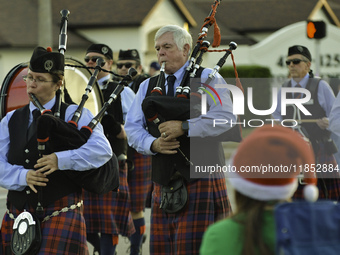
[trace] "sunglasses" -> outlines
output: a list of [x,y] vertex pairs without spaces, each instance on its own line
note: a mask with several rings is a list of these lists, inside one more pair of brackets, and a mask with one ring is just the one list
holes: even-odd
[[93,62],[95,62],[99,59],[104,59],[102,57],[98,56],[95,56],[91,57],[85,57],[84,60],[87,64],[90,60]]
[[292,59],[290,60],[286,60],[286,65],[290,65],[292,63],[295,65],[297,65],[301,62],[307,62],[305,60],[299,59]]
[[117,68],[120,69],[124,66],[128,69],[129,68],[133,66],[134,64],[135,63],[128,62],[126,63],[117,63]]

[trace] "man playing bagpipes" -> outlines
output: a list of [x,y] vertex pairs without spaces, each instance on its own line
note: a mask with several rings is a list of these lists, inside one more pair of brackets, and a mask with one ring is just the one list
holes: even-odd
[[[96,126],[85,144],[77,149],[70,149],[49,154],[40,157],[38,149],[37,135],[35,123],[35,114],[38,118],[41,113],[32,101],[28,105],[16,110],[7,113],[0,123],[0,185],[9,190],[7,198],[7,211],[2,222],[1,230],[4,249],[1,254],[12,254],[11,250],[17,254],[88,254],[85,223],[83,213],[82,189],[66,174],[64,170],[84,171],[99,168],[111,158],[112,152],[110,145],[103,132],[103,128],[100,124]],[[34,51],[30,60],[28,74],[24,78],[27,85],[27,91],[29,95],[33,94],[43,107],[54,112],[57,104],[56,93],[62,85],[64,76],[64,55],[57,52],[52,52],[41,47],[37,47]],[[61,103],[60,119],[70,121],[78,105],[69,105]],[[89,110],[84,108],[78,123],[78,129],[86,125],[92,120],[93,116]],[[41,242],[36,238],[32,244],[31,237],[22,239],[27,234],[35,233],[36,237],[41,232]],[[28,253],[23,253],[28,245],[33,247]],[[34,221],[30,220],[32,214]],[[18,226],[17,221],[21,217]],[[65,141],[58,141],[66,144]]]
[[[127,151],[127,140],[124,128],[124,118],[136,94],[129,87],[125,87],[121,94],[117,98],[117,99],[107,110],[101,121],[105,134],[109,141],[114,152],[117,156],[119,161],[119,189],[117,192],[113,191],[103,194],[97,194],[84,190],[84,216],[86,221],[87,239],[94,247],[94,251],[100,254],[114,254],[119,240],[119,235],[130,237],[135,231],[130,210],[130,198],[127,178],[128,174]],[[105,61],[101,69],[111,71],[113,63],[113,53],[111,48],[105,44],[91,44],[88,48],[84,59],[87,67],[95,67],[97,58],[101,58]],[[114,82],[111,78],[110,73],[101,70],[98,74],[98,84],[102,92],[105,102],[108,100],[112,92],[116,89],[118,82]],[[94,68],[89,70],[94,73]]]
[[[138,153],[136,150],[129,146],[128,149],[128,158],[133,164],[131,168],[129,168],[128,175],[128,182],[130,197],[130,209],[136,231],[130,238],[131,245],[130,248],[130,255],[138,254],[142,248],[142,245],[146,238],[145,231],[146,229],[145,224],[144,211],[148,202],[148,207],[151,207],[149,202],[151,195],[152,186],[151,177],[151,156]],[[143,73],[143,68],[139,54],[136,49],[130,49],[128,50],[120,50],[119,53],[117,63],[117,74],[122,75],[127,75],[130,68],[135,68],[138,74],[132,78],[134,79],[127,85],[136,92],[137,92],[141,83],[149,77]]]
[[[231,209],[227,193],[225,179],[223,173],[210,174],[195,178],[190,177],[190,165],[209,163],[225,165],[224,156],[220,157],[223,152],[220,142],[209,137],[216,137],[231,128],[228,124],[213,129],[213,119],[224,119],[236,123],[236,118],[232,113],[231,101],[228,89],[216,88],[223,104],[215,104],[211,98],[207,98],[209,110],[206,115],[183,119],[179,120],[175,119],[157,123],[156,130],[154,120],[148,120],[141,106],[147,98],[152,98],[153,90],[158,90],[159,97],[165,104],[163,108],[169,109],[169,115],[178,110],[178,106],[175,92],[182,80],[187,66],[192,44],[192,36],[184,29],[175,25],[168,25],[159,29],[155,36],[155,48],[157,52],[158,62],[162,65],[161,74],[148,79],[141,84],[131,108],[127,116],[125,127],[128,137],[129,144],[140,153],[152,156],[152,180],[154,184],[152,199],[150,249],[150,254],[198,254],[203,234],[207,226],[228,215]],[[197,147],[197,154],[192,160],[190,150],[194,147],[191,143],[196,140],[205,141],[207,137],[209,147]],[[205,81],[212,70],[201,68],[199,77]],[[161,85],[159,90],[155,88],[162,75],[165,79]],[[168,114],[159,113],[166,119]],[[189,107],[185,106],[183,111],[187,111]],[[169,98],[174,102],[166,103]],[[217,79],[224,84],[224,79]],[[216,83],[210,84],[213,88]]]
[[[299,125],[301,131],[309,140],[314,150],[315,160],[315,171],[318,178],[319,198],[339,201],[340,195],[340,177],[337,164],[333,154],[337,151],[331,138],[331,133],[329,130],[329,122],[328,118],[335,99],[334,93],[328,83],[320,78],[314,76],[311,69],[312,57],[310,52],[307,47],[300,45],[292,45],[288,50],[286,64],[290,75],[290,79],[282,85],[282,87],[303,88],[307,90],[311,93],[311,98],[308,102],[304,103],[304,107],[309,111],[311,115],[306,115],[299,110],[289,105],[287,107],[285,115],[281,114],[283,111],[281,108],[281,89],[277,95],[278,101],[277,107],[273,115],[274,118],[281,121],[284,119],[295,119]],[[293,197],[295,199],[302,199],[302,192],[304,185],[300,185]],[[304,98],[304,93],[293,93],[293,95],[287,93],[287,97],[295,99]]]

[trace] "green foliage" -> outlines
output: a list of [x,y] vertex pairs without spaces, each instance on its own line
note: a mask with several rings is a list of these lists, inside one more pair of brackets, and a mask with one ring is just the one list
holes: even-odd
[[[271,106],[271,78],[272,76],[269,68],[255,65],[251,65],[249,66],[238,66],[237,69],[238,75],[244,90],[245,96],[245,100],[244,104],[245,113],[243,116],[239,116],[242,122],[244,119],[247,123],[248,120],[259,119],[263,120],[270,118],[270,116],[261,116],[252,114],[249,109],[247,101],[248,99],[248,88],[252,88],[252,98],[254,108],[258,110],[268,110]],[[219,73],[224,77],[229,84],[236,85],[235,78],[235,74],[234,70],[232,66],[228,66],[220,69]],[[251,125],[260,125],[260,122],[252,122]]]
[[[249,65],[245,66],[237,66],[237,70],[239,78],[268,78],[272,77],[270,70],[268,67],[259,66],[257,65]],[[222,67],[219,72],[224,78],[230,78],[235,77],[235,74],[233,66],[225,66],[227,67]]]

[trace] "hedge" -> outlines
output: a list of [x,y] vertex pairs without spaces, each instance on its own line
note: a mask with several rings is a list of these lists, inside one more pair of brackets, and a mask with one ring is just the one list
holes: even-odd
[[[252,87],[253,93],[253,105],[255,109],[260,110],[268,110],[271,106],[271,78],[272,76],[269,68],[261,66],[251,65],[247,66],[237,66],[237,70],[240,80],[245,92],[244,103],[245,115],[240,115],[241,121],[246,120],[246,122],[250,120],[257,119],[265,120],[272,117],[270,115],[262,116],[255,115],[251,113],[248,107],[247,100],[248,102],[248,88]],[[235,84],[235,74],[233,66],[227,66],[220,69],[219,73],[224,77],[229,84]],[[260,123],[254,121],[253,125],[259,125]]]

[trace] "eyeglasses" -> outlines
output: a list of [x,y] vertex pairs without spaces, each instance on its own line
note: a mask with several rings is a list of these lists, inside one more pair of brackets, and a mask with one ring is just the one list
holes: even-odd
[[39,85],[40,83],[40,85],[44,83],[50,82],[54,82],[53,80],[51,81],[47,81],[43,79],[42,80],[39,76],[37,79],[35,79],[31,76],[26,76],[28,75],[24,76],[23,75],[23,79],[26,83],[30,84],[34,81],[35,83]]
[[124,66],[128,69],[129,68],[133,66],[134,64],[135,63],[127,62],[125,63],[117,63],[117,68],[120,69]]
[[301,61],[303,62],[307,62],[305,60],[299,59],[293,59],[289,60],[286,60],[286,65],[290,65],[292,62],[294,65],[298,65]]
[[98,56],[95,56],[91,57],[85,57],[84,60],[87,64],[91,59],[92,62],[96,62],[99,58],[101,59],[105,59],[102,57]]

